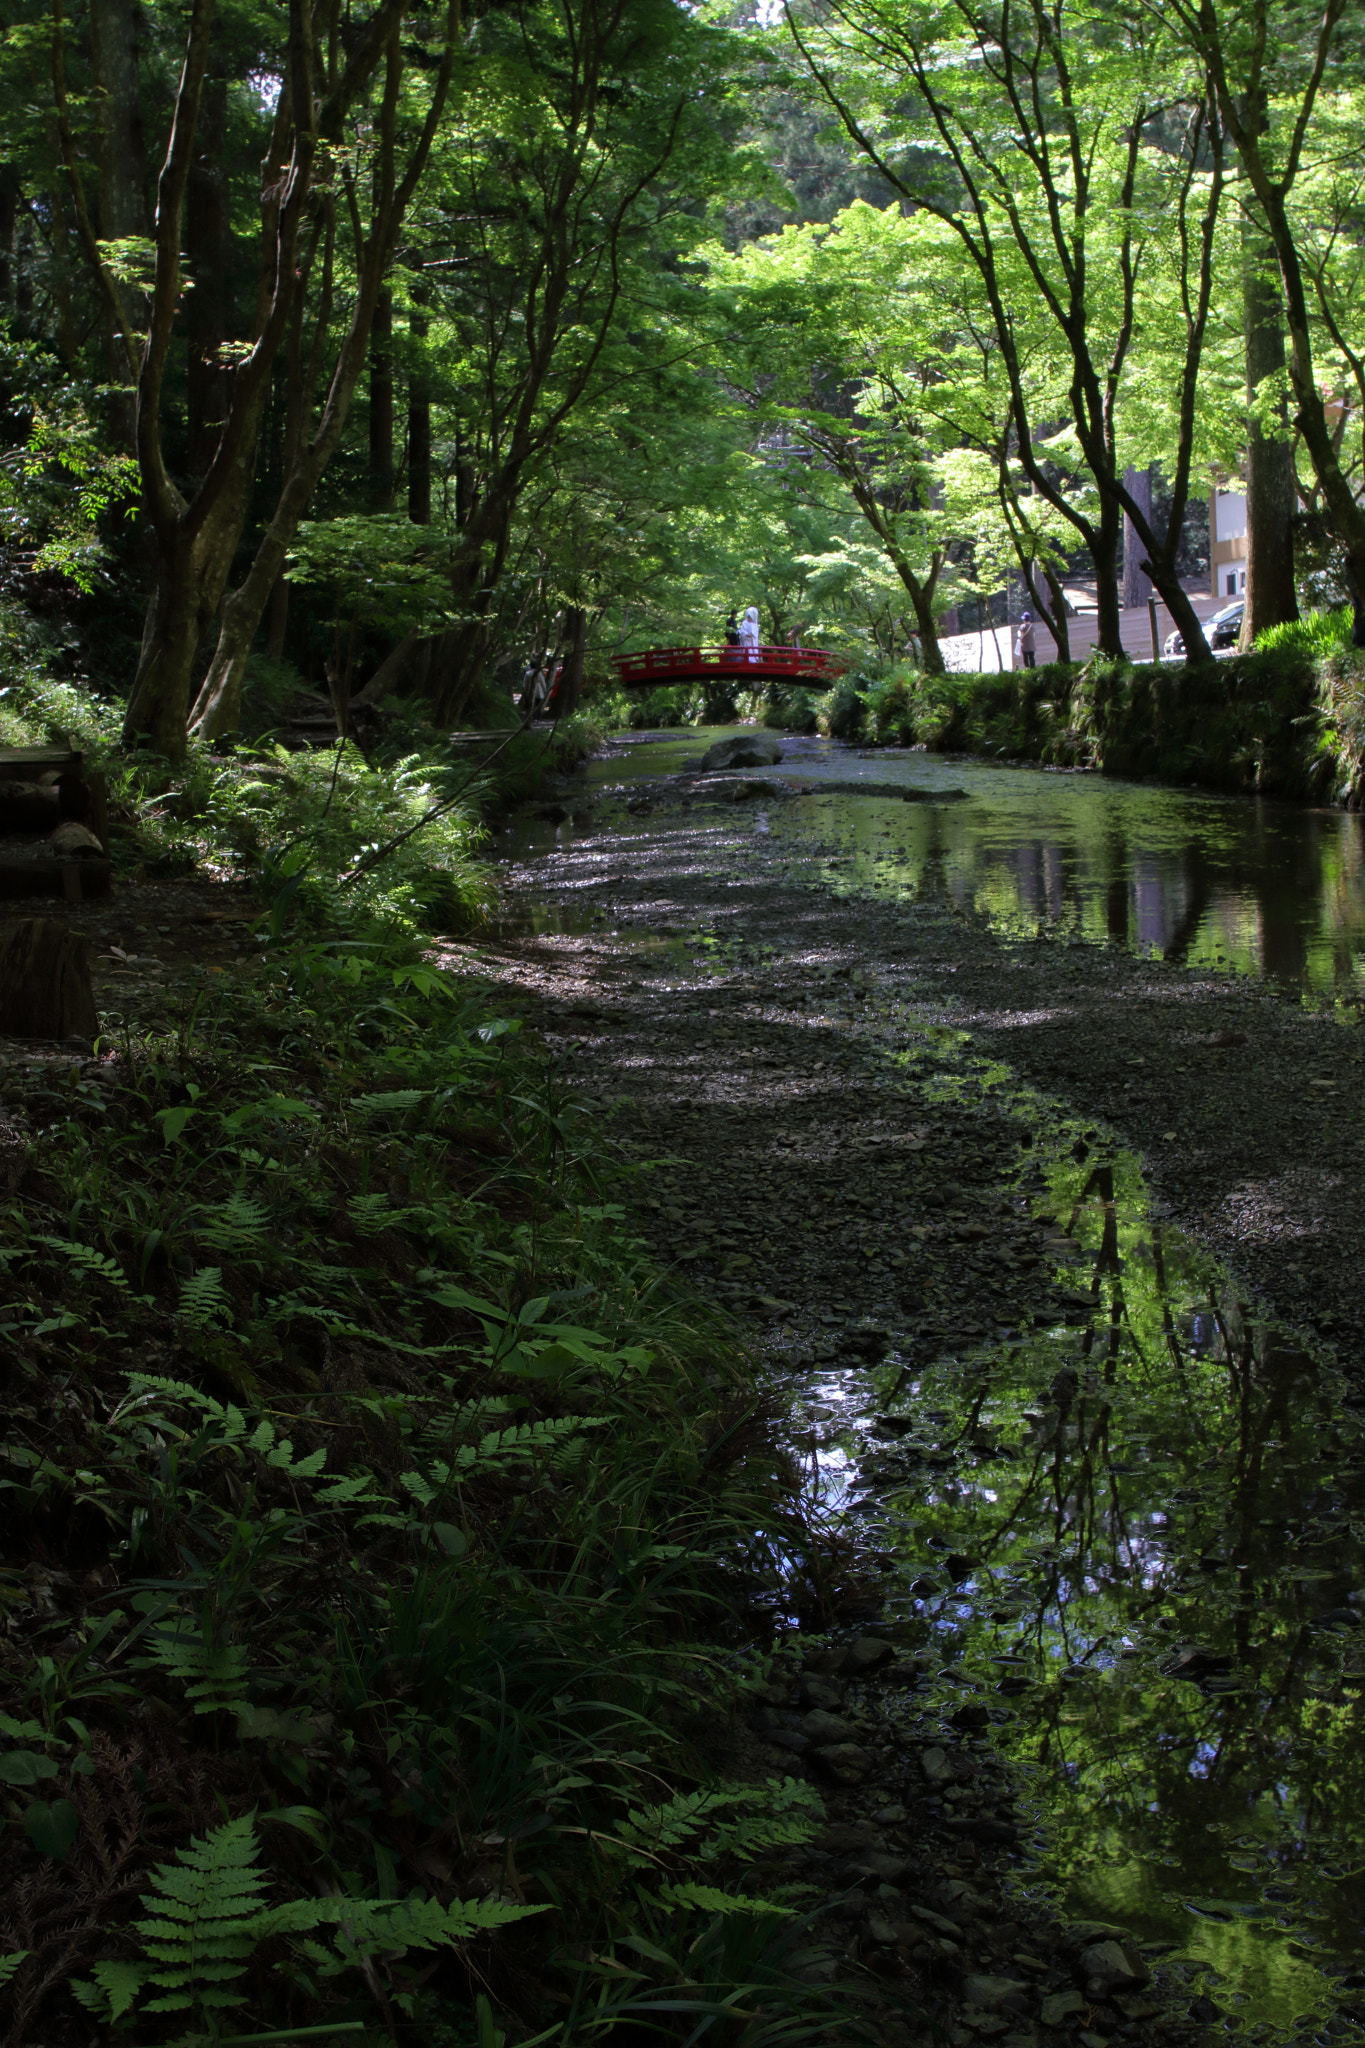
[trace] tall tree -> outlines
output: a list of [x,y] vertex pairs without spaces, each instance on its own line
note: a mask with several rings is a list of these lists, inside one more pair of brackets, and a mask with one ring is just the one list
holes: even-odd
[[[1322,119],[1323,103],[1344,87],[1357,88],[1352,123],[1358,144],[1358,92],[1363,76],[1356,15],[1345,0],[1308,5],[1305,0],[1169,0],[1162,13],[1180,26],[1211,80],[1224,126],[1241,164],[1279,273],[1296,429],[1308,456],[1329,519],[1340,540],[1354,613],[1353,642],[1365,647],[1365,506],[1353,484],[1332,413],[1342,400],[1320,373],[1321,356],[1338,351],[1348,366],[1360,401],[1365,400],[1365,349],[1351,347],[1337,268],[1323,250],[1321,209],[1299,215],[1296,203],[1309,185],[1317,196],[1336,185],[1335,171],[1316,179],[1311,142]],[[1328,247],[1336,240],[1336,226],[1328,217]],[[1348,172],[1347,186],[1358,186],[1358,175]]]
[[[53,79],[61,151],[82,247],[136,384],[136,447],[144,503],[156,544],[157,570],[124,726],[129,744],[144,738],[173,760],[184,754],[197,650],[221,606],[216,649],[195,710],[200,727],[209,736],[236,726],[245,659],[307,500],[338,443],[365,359],[373,313],[401,226],[443,113],[456,50],[457,0],[433,15],[411,0],[380,0],[366,13],[292,0],[279,22],[278,41],[259,53],[256,73],[278,81],[258,192],[259,248],[254,310],[224,382],[221,428],[205,473],[181,488],[167,454],[168,379],[173,343],[185,320],[183,249],[188,189],[199,149],[217,27],[215,0],[192,0],[158,175],[145,334],[129,319],[117,271],[90,215],[67,76],[67,29],[54,0]],[[261,428],[277,357],[303,318],[306,301],[312,308],[310,348],[293,354],[306,386],[290,396],[301,425],[245,580],[224,596],[247,516]],[[362,159],[373,168],[368,210],[357,168]],[[314,392],[326,379],[314,418]]]
[[420,665],[438,723],[457,719],[484,673],[521,505],[578,409],[643,369],[657,346],[679,252],[700,238],[699,207],[730,159],[717,117],[726,91],[723,39],[665,0],[569,0],[561,8],[515,0],[480,23],[481,87],[467,98],[413,230],[422,249],[420,318],[429,328],[410,387],[409,502],[413,517],[439,524],[448,551],[453,624],[406,656],[409,675]]
[[[1131,519],[1153,580],[1182,632],[1189,659],[1208,656],[1202,628],[1175,571],[1197,430],[1197,396],[1213,294],[1215,241],[1224,184],[1222,126],[1202,75],[1155,24],[1118,23],[1105,0],[1006,0],[983,9],[969,0],[832,0],[817,26],[803,25],[787,4],[786,20],[813,77],[857,146],[907,206],[932,212],[951,230],[982,285],[1012,397],[1017,453],[1033,488],[1052,498],[1092,552],[1097,582],[1099,645],[1107,652],[1121,652],[1118,553],[1123,518]],[[1175,382],[1168,519],[1159,535],[1125,486],[1117,422],[1135,337],[1140,276],[1162,247],[1172,268],[1178,346],[1163,372]],[[1019,313],[1028,304],[1047,320],[1067,366],[1067,413],[1099,495],[1094,512],[1055,487],[1035,453],[1036,432]]]

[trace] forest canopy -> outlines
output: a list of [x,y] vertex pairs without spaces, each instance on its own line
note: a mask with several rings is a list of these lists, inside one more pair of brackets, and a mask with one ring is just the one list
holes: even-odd
[[546,655],[570,664],[574,692],[616,652],[660,641],[714,642],[732,608],[758,604],[769,639],[819,635],[866,666],[942,668],[944,628],[1030,605],[1066,654],[1075,584],[1092,589],[1101,651],[1121,652],[1121,611],[1150,580],[1196,662],[1209,652],[1189,591],[1208,566],[1203,505],[1217,488],[1247,493],[1252,573],[1244,645],[1309,604],[1350,603],[1365,637],[1365,327],[1361,293],[1363,35],[1346,4],[1115,8],[1108,0],[981,10],[963,0],[840,0],[750,12],[631,0],[302,7],[57,0],[7,9],[0,237],[7,622],[18,646],[118,705],[125,745],[166,756],[265,725],[293,686],[330,692],[344,727],[353,700],[397,699],[439,728],[487,720]]

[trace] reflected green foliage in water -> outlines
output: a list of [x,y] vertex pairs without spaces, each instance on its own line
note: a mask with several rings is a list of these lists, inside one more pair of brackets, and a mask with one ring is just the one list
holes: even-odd
[[[775,834],[818,829],[837,852],[824,880],[835,892],[937,897],[1014,935],[1065,934],[1090,943],[1114,944],[1222,971],[1277,978],[1323,993],[1365,993],[1365,830],[1358,815],[1072,776],[918,757],[865,761],[843,754],[819,772],[867,777],[867,795],[814,796],[773,816]],[[907,802],[896,792],[901,784],[933,796],[952,787],[969,801]]]
[[1004,1713],[999,1738],[1025,1776],[1046,1833],[1046,1863],[1065,1910],[1170,1941],[1225,1980],[1214,1992],[1246,2018],[1291,2026],[1331,2001],[1324,1966],[1346,1967],[1365,1947],[1365,1754],[1361,1723],[1365,1665],[1365,1433],[1326,1368],[1285,1338],[1249,1327],[1207,1263],[1148,1211],[1137,1161],[1122,1152],[1053,1164],[1049,1206],[1076,1303],[1073,1325],[1039,1332],[987,1356],[903,1373],[879,1428],[887,1447],[861,1464],[878,1500],[877,1540],[900,1554],[911,1590],[901,1611],[942,1654],[944,1706],[975,1692]]

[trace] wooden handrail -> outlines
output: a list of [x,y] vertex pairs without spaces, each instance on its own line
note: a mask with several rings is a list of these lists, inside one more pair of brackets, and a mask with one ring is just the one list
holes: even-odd
[[656,681],[694,679],[713,673],[736,677],[747,675],[755,680],[775,676],[833,677],[848,667],[845,659],[822,649],[762,645],[755,647],[725,645],[716,647],[680,646],[653,649],[611,657],[622,684]]

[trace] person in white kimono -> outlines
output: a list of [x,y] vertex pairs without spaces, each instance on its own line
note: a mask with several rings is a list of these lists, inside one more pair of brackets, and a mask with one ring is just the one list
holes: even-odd
[[752,663],[759,659],[760,631],[758,610],[756,606],[750,606],[745,612],[740,624],[739,631],[741,644],[747,651],[747,658]]

